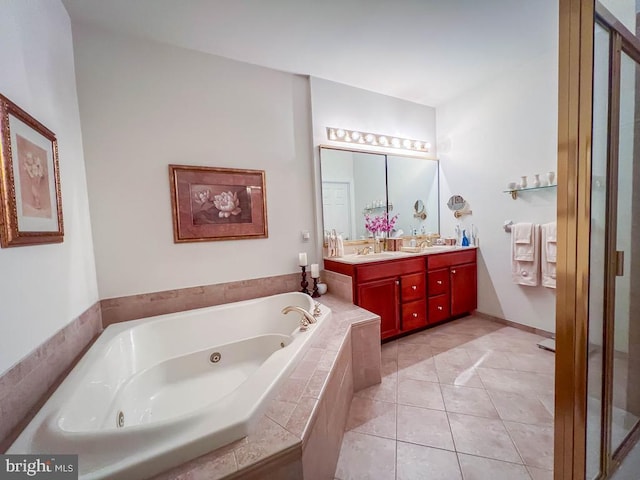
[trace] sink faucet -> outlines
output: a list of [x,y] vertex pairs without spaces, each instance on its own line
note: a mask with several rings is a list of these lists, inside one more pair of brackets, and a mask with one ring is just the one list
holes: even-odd
[[307,331],[309,324],[316,323],[316,318],[304,309],[298,306],[287,306],[282,309],[282,314],[287,314],[293,311],[297,312],[301,314],[300,321],[300,331]]
[[370,253],[371,253],[371,248],[370,246],[366,246],[359,250],[357,250],[357,255],[366,255]]
[[419,246],[421,249],[427,247],[432,247],[432,245],[433,243],[431,238],[429,238],[421,242]]

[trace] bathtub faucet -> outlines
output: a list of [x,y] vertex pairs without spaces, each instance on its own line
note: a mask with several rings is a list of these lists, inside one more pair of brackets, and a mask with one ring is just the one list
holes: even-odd
[[301,314],[300,323],[300,330],[305,332],[308,328],[309,324],[312,324],[316,322],[316,320],[311,314],[301,307],[297,306],[287,306],[282,309],[282,313],[286,314],[293,311],[297,312]]

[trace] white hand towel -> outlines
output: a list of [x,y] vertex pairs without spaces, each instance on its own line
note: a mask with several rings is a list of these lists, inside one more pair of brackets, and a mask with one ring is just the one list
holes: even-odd
[[344,244],[343,239],[341,234],[340,233],[337,237],[337,243],[336,256],[339,257],[343,257],[344,255]]
[[518,261],[534,261],[535,247],[535,242],[534,225],[531,223],[517,223],[511,227],[512,229],[513,258]]
[[[539,282],[540,260],[540,230],[538,225],[531,224],[532,240],[529,244],[522,244],[516,243],[516,230],[514,227],[521,224],[517,224],[512,227],[511,255],[512,275],[513,283],[529,286],[537,286]],[[517,257],[517,247],[527,245],[531,248],[531,256],[524,257],[532,260],[519,260]]]
[[546,251],[547,261],[550,262],[556,263],[557,253],[557,226],[556,222],[552,222],[542,226],[543,229],[546,230],[546,242],[543,237],[543,244]]
[[542,286],[550,288],[556,288],[556,254],[557,248],[556,243],[557,227],[556,222],[541,225],[541,242],[542,244],[541,253]]

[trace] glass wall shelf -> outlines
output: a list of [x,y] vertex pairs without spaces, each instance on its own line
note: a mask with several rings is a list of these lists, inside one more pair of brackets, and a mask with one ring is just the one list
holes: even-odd
[[387,210],[387,206],[389,212],[393,210],[393,204],[390,203],[390,204],[377,207],[364,208],[363,210],[363,214],[370,214],[379,212],[381,213]]
[[552,184],[554,185],[547,185],[536,187],[529,187],[521,189],[505,190],[502,192],[511,194],[512,198],[514,200],[518,198],[518,194],[521,192],[526,192],[530,191],[548,189],[553,188],[557,188],[557,184]]

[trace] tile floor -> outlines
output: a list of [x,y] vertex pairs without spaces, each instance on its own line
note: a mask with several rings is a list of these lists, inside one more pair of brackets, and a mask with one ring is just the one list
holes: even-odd
[[340,480],[361,479],[386,480],[426,479],[433,480],[551,480],[553,465],[554,354],[540,349],[535,345],[542,337],[478,317],[470,316],[382,345],[382,383],[356,393],[352,401],[335,477]]

